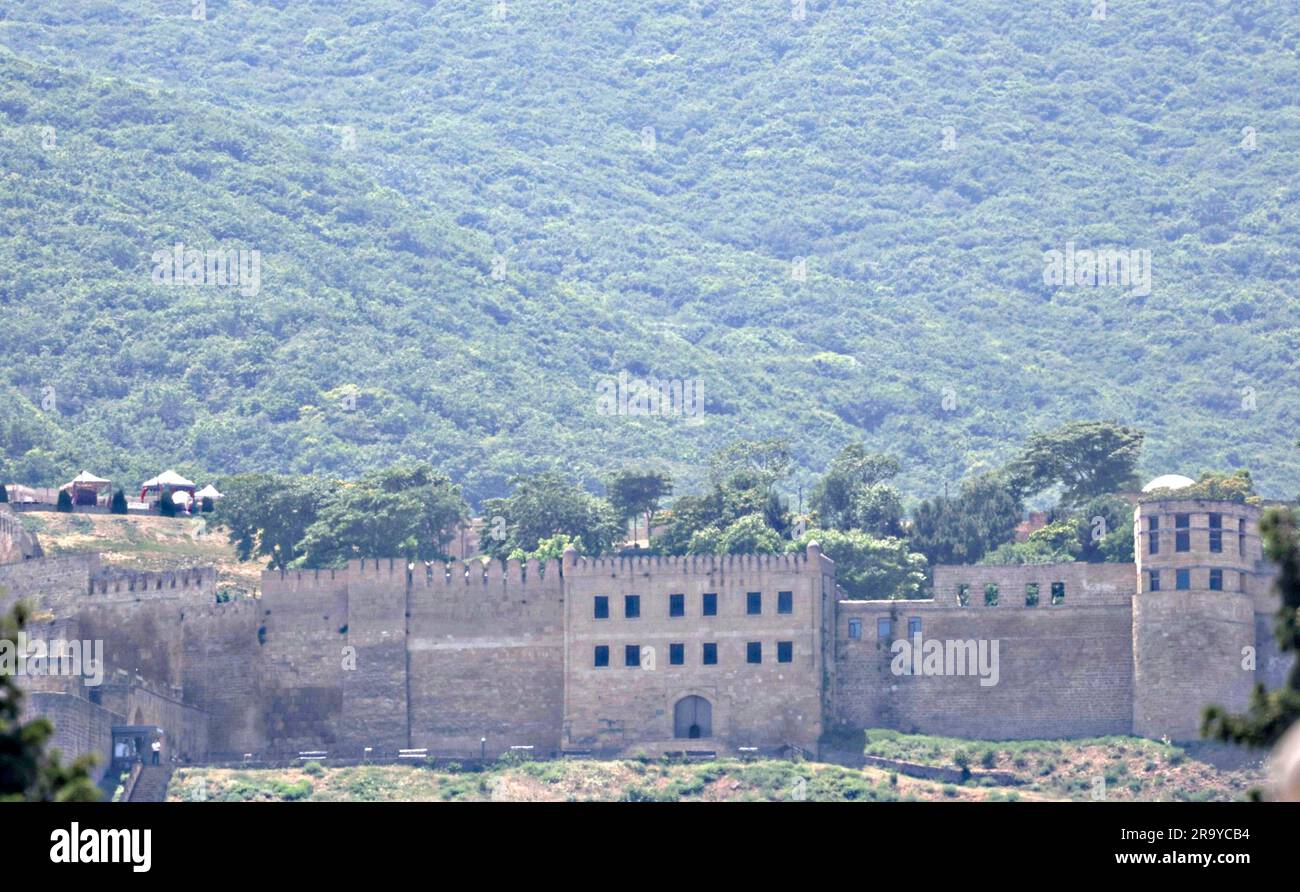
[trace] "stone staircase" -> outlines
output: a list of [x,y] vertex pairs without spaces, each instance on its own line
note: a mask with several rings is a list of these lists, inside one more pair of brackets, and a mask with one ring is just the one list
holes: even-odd
[[172,767],[163,765],[155,766],[148,765],[143,767],[130,793],[128,801],[135,802],[164,802],[172,773]]

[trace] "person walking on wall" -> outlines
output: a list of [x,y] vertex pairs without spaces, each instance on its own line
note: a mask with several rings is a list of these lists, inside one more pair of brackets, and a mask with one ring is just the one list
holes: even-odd
[[161,742],[156,739],[151,743],[152,757],[152,765],[160,765],[160,760]]

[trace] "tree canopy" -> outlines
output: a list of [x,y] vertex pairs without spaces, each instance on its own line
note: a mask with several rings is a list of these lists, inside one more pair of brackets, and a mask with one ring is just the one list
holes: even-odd
[[485,525],[483,550],[494,557],[505,558],[517,552],[534,553],[544,541],[563,535],[584,554],[596,555],[608,552],[621,538],[623,526],[617,511],[604,499],[594,495],[556,473],[511,478],[513,490],[509,497],[487,500],[483,507]]
[[354,557],[391,557],[426,561],[447,558],[446,547],[458,527],[468,518],[468,506],[447,476],[424,464],[408,464],[371,472],[352,482],[339,485],[325,497],[314,522],[306,529],[301,544],[302,555],[295,562],[306,567],[339,566]]
[[831,463],[825,475],[818,481],[811,495],[810,506],[820,526],[841,531],[856,529],[867,530],[882,536],[897,536],[901,533],[902,503],[898,491],[885,483],[899,473],[901,467],[895,457],[879,453],[871,453],[860,443],[847,445]]
[[[324,2],[208,3],[206,23],[148,5],[69,0],[8,6],[0,36],[0,123],[7,137],[0,267],[6,350],[0,356],[0,479],[55,486],[86,465],[115,480],[140,481],[171,465],[197,481],[253,469],[347,480],[396,461],[432,461],[475,502],[508,494],[512,477],[559,469],[593,489],[611,468],[663,463],[683,493],[708,487],[707,456],[736,436],[790,441],[790,481],[807,486],[847,442],[898,455],[896,487],[908,505],[981,466],[1006,463],[1023,431],[1048,431],[1071,419],[1115,416],[1150,431],[1149,469],[1237,467],[1250,456],[1261,492],[1278,497],[1300,489],[1300,471],[1275,448],[1295,438],[1300,370],[1286,346],[1297,338],[1292,303],[1300,230],[1286,178],[1300,166],[1300,118],[1293,116],[1295,19],[1286,5],[1151,0],[1094,23],[1083,6],[976,2],[895,4],[865,24],[848,3],[809,3],[803,22],[770,5],[669,0],[633,10],[622,0],[585,0],[581,16],[556,15],[541,4],[513,4],[507,21],[489,22],[482,5],[373,0],[355,12]],[[1155,259],[1151,293],[1046,283],[1043,257],[1072,243],[1080,250],[1149,250]],[[182,246],[260,251],[260,291],[155,282],[153,255]],[[600,414],[599,389],[620,377],[703,382],[704,414],[694,419]]]
[[1053,486],[1061,486],[1061,503],[1067,506],[1076,506],[1093,497],[1137,488],[1136,469],[1145,435],[1137,429],[1105,421],[1077,421],[1045,433],[1034,435],[1008,469],[1012,483],[1026,495],[1031,495]]

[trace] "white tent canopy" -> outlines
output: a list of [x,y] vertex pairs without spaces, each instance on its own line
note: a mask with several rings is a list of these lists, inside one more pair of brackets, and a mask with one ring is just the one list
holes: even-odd
[[222,498],[222,494],[210,483],[196,493],[196,498],[200,500],[205,498],[216,499]]
[[173,470],[169,469],[156,477],[149,480],[142,484],[142,490],[161,488],[165,486],[174,487],[192,488],[196,485],[191,481],[178,474]]
[[62,486],[61,489],[68,489],[76,485],[94,486],[98,487],[111,485],[111,481],[107,479],[99,477],[87,471],[84,470],[72,480]]

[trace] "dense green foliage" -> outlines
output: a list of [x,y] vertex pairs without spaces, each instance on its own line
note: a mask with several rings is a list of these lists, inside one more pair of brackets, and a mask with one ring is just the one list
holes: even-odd
[[338,566],[355,557],[400,557],[409,560],[432,560],[446,557],[446,546],[467,516],[468,508],[457,487],[445,476],[426,465],[401,465],[365,474],[357,481],[338,487],[323,501],[313,523],[307,528],[300,544],[304,565],[313,567]]
[[956,564],[976,562],[988,552],[1012,539],[1015,528],[1022,518],[1024,507],[1019,491],[1002,472],[989,471],[962,481],[958,494],[954,496],[942,495],[921,502],[914,511],[911,538],[914,547],[932,563]]
[[[1098,22],[1087,3],[932,0],[867,9],[848,0],[809,2],[806,20],[792,21],[789,5],[667,0],[642,8],[613,0],[511,5],[501,22],[484,2],[379,0],[357,7],[300,0],[207,2],[204,22],[170,0],[0,3],[0,121],[5,145],[0,225],[0,478],[56,486],[84,466],[117,480],[142,480],[171,465],[191,479],[252,469],[347,478],[406,459],[429,461],[462,485],[473,502],[507,494],[512,476],[561,469],[591,488],[614,467],[656,465],[688,493],[708,484],[704,456],[735,437],[787,437],[793,462],[786,498],[851,441],[898,456],[897,486],[909,502],[1011,458],[1012,443],[1075,418],[1115,417],[1148,431],[1145,472],[1252,465],[1264,493],[1300,489],[1300,473],[1274,449],[1297,427],[1296,322],[1290,293],[1299,254],[1296,20],[1286,5],[1173,0],[1116,5]],[[1070,243],[1152,251],[1152,294],[1044,285],[1042,253]],[[261,292],[154,284],[151,254],[176,244],[261,251]],[[703,381],[706,415],[691,419],[599,415],[596,386],[619,373]]]
[[[803,551],[814,540],[835,563],[839,583],[851,598],[923,598],[930,562],[1030,563],[1133,560],[1132,510],[1127,500],[1112,494],[1097,496],[1076,508],[1063,501],[1053,509],[1050,523],[1021,544],[1011,541],[1023,510],[1020,488],[1007,470],[987,472],[963,481],[959,495],[921,502],[909,524],[903,521],[897,492],[884,480],[896,474],[897,462],[891,456],[868,453],[860,442],[845,447],[814,486],[812,515],[796,516],[776,490],[792,466],[788,447],[782,440],[738,441],[710,456],[708,490],[679,496],[661,516],[661,530],[649,539],[650,554],[772,554]],[[427,464],[371,472],[355,481],[337,482],[263,474],[236,475],[221,481],[225,495],[212,520],[228,532],[239,558],[266,557],[272,566],[336,567],[350,558],[391,557],[426,560],[444,559],[446,545],[469,517],[457,487]],[[479,552],[492,558],[547,561],[561,557],[570,545],[581,555],[646,554],[636,537],[629,540],[626,519],[644,511],[649,522],[660,499],[673,490],[673,480],[658,470],[623,469],[608,478],[606,495],[595,494],[555,472],[512,478],[509,496],[486,500],[478,530]],[[1056,430],[1025,447],[1050,464],[1077,457],[1070,437]],[[1078,474],[1094,479],[1113,463],[1109,455],[1097,453],[1075,461]]]
[[427,464],[406,464],[367,473],[358,480],[336,483],[314,478],[299,478],[265,474],[238,475],[222,480],[223,496],[211,518],[215,527],[225,528],[240,560],[268,558],[270,567],[339,567],[352,558],[403,558],[409,560],[445,559],[447,545],[469,511],[456,485]]
[[1121,491],[1136,489],[1138,484],[1135,472],[1144,437],[1143,432],[1109,422],[1074,422],[1056,430],[1032,436],[1009,470],[1016,485],[1026,494],[1035,494],[1051,487],[1060,486],[1062,505],[1076,506],[1091,498]]
[[672,491],[671,479],[661,471],[639,471],[625,469],[613,475],[606,483],[606,492],[610,503],[621,519],[625,520],[629,518],[633,520],[633,539],[636,540],[636,520],[643,516],[646,520],[647,535],[654,514],[662,502]]
[[998,565],[1025,563],[1060,563],[1077,561],[1130,563],[1134,561],[1133,509],[1125,499],[1110,495],[1096,497],[1073,511],[1058,507],[1049,523],[1044,527],[1030,534],[1025,542],[1005,543],[983,556],[979,563]]
[[1212,499],[1257,504],[1262,500],[1254,491],[1254,484],[1250,471],[1242,468],[1233,473],[1203,472],[1193,485],[1173,490],[1165,489],[1157,489],[1142,495],[1142,501],[1182,500],[1187,499]]
[[796,544],[797,551],[805,548],[808,541],[816,540],[824,553],[836,563],[836,583],[853,599],[889,599],[926,597],[928,565],[924,556],[913,551],[906,540],[893,538],[879,538],[860,530],[842,531],[831,529],[809,530]]
[[869,531],[881,536],[898,536],[901,532],[903,511],[899,493],[884,481],[898,475],[900,468],[896,459],[888,455],[867,453],[862,444],[850,444],[833,460],[826,473],[814,488],[810,505],[819,526],[842,531],[856,529]]
[[580,553],[594,555],[608,553],[622,538],[624,526],[618,513],[607,500],[591,494],[556,474],[548,473],[529,478],[522,477],[511,480],[515,490],[507,497],[487,500],[484,505],[485,527],[481,535],[482,551],[497,558],[534,554],[543,542],[562,536],[573,542]]
[[301,560],[304,554],[301,544],[309,528],[315,521],[331,485],[319,478],[299,477],[255,473],[238,475],[222,479],[220,489],[224,495],[213,515],[212,522],[215,527],[225,528],[240,560],[246,561],[256,557],[269,559],[269,568],[283,569]]

